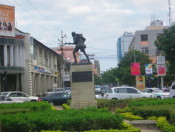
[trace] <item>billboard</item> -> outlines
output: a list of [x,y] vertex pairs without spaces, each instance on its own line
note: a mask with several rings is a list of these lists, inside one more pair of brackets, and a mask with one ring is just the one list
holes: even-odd
[[11,6],[1,5],[0,6],[0,35],[3,36],[14,36],[15,28],[15,8]]
[[157,65],[157,76],[166,76],[166,66],[164,65]]
[[152,64],[145,64],[145,71],[146,75],[152,75],[153,71],[152,70]]
[[145,76],[136,76],[136,88],[140,90],[144,90],[145,88]]
[[130,65],[131,71],[131,75],[136,76],[136,75],[140,75],[140,63],[131,63]]

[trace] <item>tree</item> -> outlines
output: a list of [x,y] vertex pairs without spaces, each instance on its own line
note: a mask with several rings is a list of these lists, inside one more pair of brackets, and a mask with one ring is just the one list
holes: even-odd
[[166,56],[165,57],[168,62],[168,67],[169,71],[168,69],[169,74],[175,74],[175,25],[169,28],[170,29],[166,29],[163,31],[163,35],[162,33],[155,42],[156,47],[157,45],[158,50],[162,51],[164,53],[162,54]]
[[137,63],[140,63],[141,70],[141,74],[144,75],[145,73],[145,64],[147,64],[151,63],[151,61],[147,55],[137,50],[132,50],[125,54],[125,55],[122,59],[118,65],[118,67],[116,71],[117,73],[116,72],[117,77],[119,80],[121,84],[130,85],[132,86],[135,85],[135,76],[133,76],[131,75],[130,66],[131,63],[134,63],[135,60]]
[[95,85],[102,85],[103,83],[102,78],[100,76],[94,75],[94,81]]
[[116,84],[118,79],[117,78],[117,73],[116,75],[117,71],[117,68],[112,68],[108,70],[107,71],[102,73],[101,76],[103,83],[104,84],[111,84],[115,85]]

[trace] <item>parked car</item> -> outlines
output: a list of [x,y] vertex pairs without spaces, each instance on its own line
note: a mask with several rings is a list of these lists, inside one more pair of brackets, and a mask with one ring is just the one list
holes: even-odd
[[51,88],[53,89],[49,89],[48,91],[43,94],[43,96],[44,96],[54,93],[63,92],[65,90],[62,88]]
[[175,98],[175,83],[172,83],[171,87],[170,88],[170,96],[171,98]]
[[64,90],[64,92],[68,92],[66,93],[71,94],[71,87],[65,87]]
[[99,85],[95,85],[95,91],[101,91],[101,86]]
[[24,101],[15,101],[8,97],[4,95],[0,95],[0,104],[14,103],[22,103]]
[[105,95],[106,98],[109,99],[118,99],[116,100],[121,99],[136,98],[143,98],[152,97],[152,95],[148,93],[144,93],[133,87],[126,87],[128,86],[124,87],[123,86],[119,87],[115,87],[111,88],[110,89]]
[[148,93],[149,93],[153,95],[153,97],[162,99],[169,98],[169,94],[170,96],[169,92],[164,92],[158,88],[147,88],[145,89],[141,92]]
[[42,97],[38,100],[43,101],[48,101],[50,104],[55,105],[60,105],[64,103],[68,103],[66,102],[71,99],[70,93],[69,95],[67,92],[61,92],[59,93],[53,93],[48,95],[44,97]]
[[2,95],[4,95],[10,98],[14,101],[22,101],[26,102],[31,101],[38,101],[39,98],[35,96],[31,96],[23,92],[17,91],[10,91],[8,92],[3,92]]
[[105,86],[101,86],[101,92],[104,93],[108,92],[110,89],[111,88],[107,85],[103,85]]

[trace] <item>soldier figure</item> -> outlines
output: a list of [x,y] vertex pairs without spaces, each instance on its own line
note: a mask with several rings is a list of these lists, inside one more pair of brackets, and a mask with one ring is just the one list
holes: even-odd
[[81,52],[83,52],[87,59],[88,63],[90,63],[89,57],[88,56],[85,51],[86,45],[84,43],[86,39],[84,38],[82,34],[77,34],[74,32],[72,32],[73,42],[74,45],[75,43],[75,47],[73,53],[74,60],[75,62],[73,63],[77,63],[76,55],[76,51],[77,53],[80,49]]

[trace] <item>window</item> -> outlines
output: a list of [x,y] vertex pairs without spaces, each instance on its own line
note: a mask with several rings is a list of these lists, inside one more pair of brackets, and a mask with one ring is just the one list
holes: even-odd
[[148,47],[143,47],[141,48],[142,52],[142,53],[149,54],[149,50]]
[[143,34],[142,36],[141,34],[141,41],[148,41],[148,35],[147,34]]
[[129,94],[130,93],[138,93],[137,90],[136,90],[132,88],[127,88]]
[[175,89],[175,84],[173,84],[172,89]]
[[127,88],[119,88],[118,91],[118,93],[127,93]]

